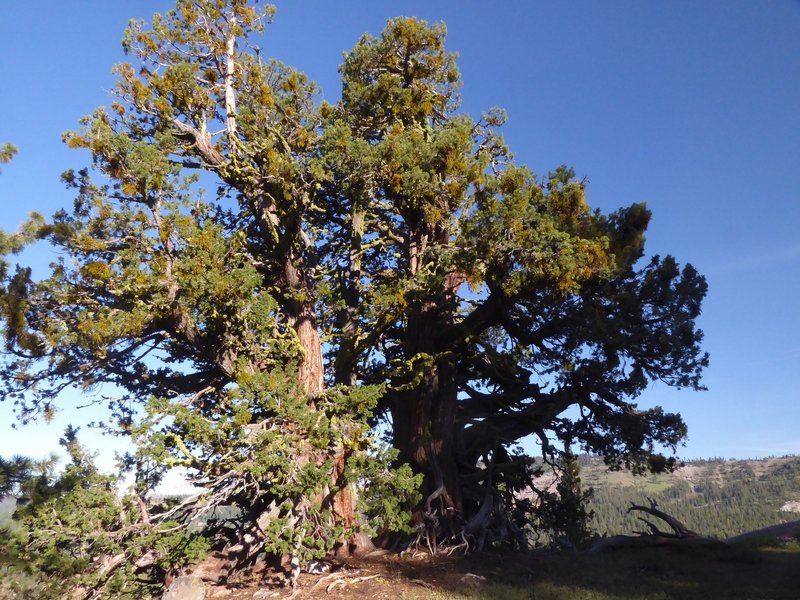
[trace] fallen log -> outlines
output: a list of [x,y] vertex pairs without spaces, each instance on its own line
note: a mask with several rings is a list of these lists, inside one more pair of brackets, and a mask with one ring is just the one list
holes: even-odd
[[[650,506],[638,505],[632,502],[627,511],[628,514],[635,511],[640,511],[655,517],[667,523],[673,531],[673,533],[663,532],[652,522],[642,517],[636,517],[646,524],[649,530],[649,535],[657,537],[677,539],[686,539],[700,537],[697,533],[689,529],[677,519],[666,513],[658,509],[658,504],[655,500],[648,498]],[[642,532],[633,532],[643,536],[648,535]]]
[[688,528],[679,520],[658,508],[658,502],[648,497],[649,506],[639,505],[632,502],[626,513],[641,512],[656,518],[667,524],[672,531],[664,531],[651,521],[643,517],[636,517],[647,525],[647,532],[636,531],[634,535],[619,535],[600,538],[593,543],[586,552],[590,553],[627,548],[636,548],[697,545],[724,545],[724,543],[714,539],[703,537]]

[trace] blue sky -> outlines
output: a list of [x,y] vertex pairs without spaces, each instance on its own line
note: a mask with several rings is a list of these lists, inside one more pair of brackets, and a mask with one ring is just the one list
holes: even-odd
[[[641,399],[643,405],[658,404],[684,415],[691,434],[681,457],[748,457],[800,452],[800,303],[800,2],[787,0],[718,0],[538,2],[507,0],[490,9],[476,0],[390,2],[386,0],[331,1],[309,0],[278,4],[278,13],[261,44],[264,53],[301,69],[322,86],[324,98],[335,101],[339,91],[337,68],[343,55],[364,32],[379,33],[387,18],[400,14],[448,23],[448,48],[460,54],[463,110],[476,115],[493,106],[505,107],[511,117],[504,133],[518,160],[541,174],[565,162],[589,180],[588,203],[605,211],[644,200],[655,214],[648,235],[648,253],[673,254],[682,262],[691,262],[707,277],[710,289],[700,322],[712,362],[705,378],[708,392],[675,391],[655,384]],[[170,8],[169,0],[47,0],[3,6],[0,22],[0,70],[3,74],[0,102],[0,142],[13,141],[21,153],[0,175],[0,229],[12,229],[33,209],[48,213],[73,201],[58,179],[62,170],[86,166],[89,156],[63,147],[59,135],[99,105],[107,104],[114,81],[110,66],[123,59],[119,42],[127,20]],[[10,406],[0,402],[0,455],[15,452],[40,455],[55,447],[65,420],[91,421],[91,415],[67,410],[54,425],[13,432]],[[89,435],[88,442],[110,457],[107,443]],[[48,261],[51,251],[42,247],[33,258]]]

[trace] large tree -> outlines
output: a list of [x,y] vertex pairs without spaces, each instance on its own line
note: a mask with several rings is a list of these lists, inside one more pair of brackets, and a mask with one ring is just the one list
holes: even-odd
[[392,20],[379,38],[365,36],[343,62],[342,101],[327,110],[320,154],[329,175],[323,185],[318,244],[329,275],[321,313],[332,340],[331,353],[336,381],[387,384],[378,412],[386,418],[399,457],[425,476],[420,517],[427,525],[426,536],[513,537],[509,516],[517,507],[520,489],[530,485],[530,457],[510,452],[520,440],[535,438],[548,462],[573,445],[603,455],[611,466],[660,471],[675,464],[660,453],[682,441],[687,430],[679,416],[658,409],[640,410],[633,402],[653,380],[696,389],[708,357],[698,349],[703,334],[694,327],[707,284],[690,265],[680,269],[672,257],[643,259],[644,235],[651,213],[640,203],[606,216],[588,209],[584,185],[564,166],[540,178],[515,163],[498,132],[505,119],[501,110],[491,110],[478,121],[457,112],[460,81],[454,58],[444,49],[445,27],[403,18]]
[[[208,532],[227,567],[246,565],[263,552],[292,555],[297,563],[336,547],[345,553],[367,527],[402,528],[400,505],[414,496],[414,479],[401,471],[386,472],[388,454],[374,444],[367,421],[383,388],[365,385],[326,386],[316,311],[319,257],[310,216],[318,189],[315,161],[322,122],[315,105],[315,88],[302,74],[274,60],[264,60],[250,42],[274,11],[245,1],[181,0],[174,11],[154,16],[151,28],[135,20],[126,31],[123,44],[134,63],[119,64],[115,103],[84,118],[81,130],[64,135],[68,146],[90,150],[93,168],[63,174],[64,183],[75,192],[74,209],[58,211],[50,220],[36,214],[16,233],[0,237],[2,254],[15,253],[39,239],[52,243],[59,253],[48,277],[34,282],[31,269],[3,264],[0,310],[6,347],[0,376],[3,398],[13,399],[22,420],[51,413],[64,389],[102,390],[111,412],[102,424],[114,433],[131,436],[138,446],[124,461],[135,471],[140,507],[166,470],[182,466],[205,492],[176,510],[138,513],[136,525],[169,532],[174,517],[192,521],[222,505],[236,507],[240,514]],[[199,188],[198,175],[216,189],[209,199]],[[355,513],[375,516],[372,523],[356,522]],[[361,483],[359,498],[353,497],[355,483]]]
[[[29,269],[3,264],[0,312],[6,344],[1,377],[4,396],[14,398],[23,419],[50,411],[65,387],[116,389],[106,426],[138,440],[140,449],[128,458],[142,495],[172,466],[185,466],[208,491],[204,504],[236,504],[248,515],[227,547],[250,540],[245,560],[264,547],[282,553],[342,544],[367,516],[383,517],[380,527],[397,527],[398,504],[417,509],[417,534],[429,541],[517,541],[531,507],[518,492],[531,484],[532,458],[516,447],[521,440],[535,439],[549,462],[576,446],[603,455],[611,466],[661,471],[674,463],[661,453],[679,444],[687,432],[679,415],[636,408],[635,400],[652,380],[698,389],[707,357],[699,350],[702,334],[694,327],[707,286],[691,265],[681,269],[672,257],[644,259],[644,233],[651,214],[640,204],[603,216],[586,205],[584,184],[563,166],[540,178],[514,161],[499,132],[506,117],[494,109],[478,120],[457,111],[460,74],[444,45],[446,28],[409,18],[391,19],[381,37],[364,36],[341,65],[342,95],[335,104],[319,103],[314,86],[301,73],[263,56],[253,41],[274,10],[242,0],[179,0],[175,10],[129,26],[123,42],[134,62],[117,66],[116,102],[84,119],[82,130],[66,135],[68,145],[90,149],[94,168],[63,176],[76,195],[75,206],[46,219],[36,215],[16,234],[0,238],[5,255],[45,238],[62,251],[49,276],[34,282]],[[383,428],[396,450],[394,458],[375,452],[368,426]],[[354,511],[356,483],[361,499],[383,502],[382,508]],[[422,478],[421,501],[413,500],[411,480],[402,464]],[[396,474],[390,478],[381,460],[392,459]],[[215,188],[209,197],[199,191],[200,184]]]

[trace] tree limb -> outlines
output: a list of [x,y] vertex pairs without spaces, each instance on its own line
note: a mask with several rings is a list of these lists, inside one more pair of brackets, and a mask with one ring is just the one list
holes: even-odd
[[686,539],[699,537],[697,533],[688,529],[685,525],[675,518],[668,514],[658,509],[658,505],[655,500],[648,498],[650,506],[638,505],[632,502],[626,513],[639,511],[653,516],[667,523],[674,532],[672,534],[660,531],[655,525],[643,518],[639,517],[639,519],[646,523],[652,536],[680,539]]

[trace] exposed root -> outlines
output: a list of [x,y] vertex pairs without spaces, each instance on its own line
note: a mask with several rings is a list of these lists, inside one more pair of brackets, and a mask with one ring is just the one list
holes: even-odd
[[327,594],[329,594],[338,588],[343,588],[350,585],[353,585],[379,577],[379,574],[369,575],[364,576],[352,577],[361,571],[355,570],[348,573],[344,572],[338,572],[330,574],[320,578],[311,588],[313,590],[324,586]]
[[[341,572],[336,572],[319,578],[317,582],[312,586],[312,590],[340,579],[344,579],[345,574]],[[358,571],[354,571],[353,574],[360,572]]]
[[348,580],[343,578],[336,581],[330,584],[326,588],[326,593],[330,593],[337,588],[341,587],[345,587],[349,585],[354,585],[359,583],[377,578],[381,575],[375,573],[374,575],[364,576]]

